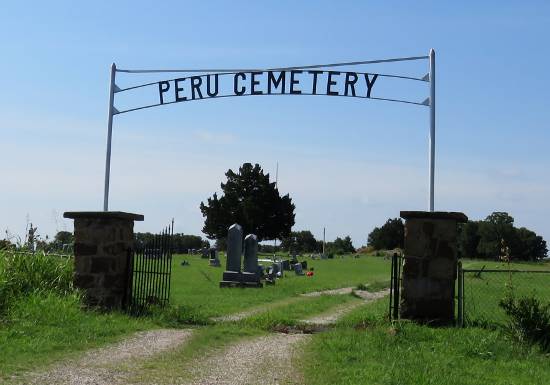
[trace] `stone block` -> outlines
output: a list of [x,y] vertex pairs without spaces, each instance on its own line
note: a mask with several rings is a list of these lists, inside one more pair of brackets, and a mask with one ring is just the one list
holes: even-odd
[[74,251],[75,255],[82,256],[94,255],[97,254],[98,249],[98,245],[97,244],[85,243],[75,241],[74,247]]
[[421,276],[423,271],[422,266],[423,266],[423,262],[422,258],[416,257],[412,257],[405,259],[402,272],[404,276],[417,277]]
[[77,272],[80,274],[85,274],[90,273],[91,264],[91,260],[94,256],[80,255],[77,257],[75,257],[75,272]]
[[247,272],[243,272],[241,275],[241,281],[244,282],[260,282],[260,277],[258,273]]
[[439,253],[437,258],[435,258],[429,261],[428,270],[428,276],[434,279],[441,280],[454,280],[456,275],[457,264],[454,260],[443,257],[439,257]]
[[108,257],[101,257],[97,256],[91,259],[91,267],[90,272],[96,274],[108,274],[114,271],[114,262],[112,258]]
[[128,245],[127,242],[117,242],[113,243],[107,243],[102,245],[102,252],[105,254],[113,256],[116,255],[122,254],[126,254],[128,249]]
[[106,289],[117,289],[124,290],[127,281],[127,277],[125,275],[119,274],[113,274],[109,275],[105,275],[103,278],[103,282],[102,286]]
[[82,289],[88,289],[95,288],[96,286],[96,280],[94,275],[75,274],[73,279],[74,281],[75,286]]
[[240,272],[228,271],[224,271],[222,279],[224,280],[222,281],[231,281],[240,282],[241,280],[241,274]]

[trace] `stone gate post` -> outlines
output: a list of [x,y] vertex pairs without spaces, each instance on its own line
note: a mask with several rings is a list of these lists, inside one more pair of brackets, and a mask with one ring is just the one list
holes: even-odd
[[404,263],[403,267],[400,312],[400,317],[425,322],[432,322],[445,324],[454,321],[454,301],[457,260],[457,224],[469,221],[465,214],[458,212],[439,212],[403,211],[399,214],[405,221]]
[[127,292],[128,272],[128,250],[133,250],[134,244],[134,221],[143,221],[144,215],[121,212],[65,212],[63,217],[74,219],[74,232],[75,242],[74,249],[75,259],[74,286],[81,289],[85,292],[86,303],[90,306],[98,306],[110,309],[118,309],[123,307]]

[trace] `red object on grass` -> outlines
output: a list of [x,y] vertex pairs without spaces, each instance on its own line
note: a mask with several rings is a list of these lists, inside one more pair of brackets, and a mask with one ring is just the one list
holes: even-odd
[[308,271],[306,274],[306,276],[310,277],[314,275],[313,271]]

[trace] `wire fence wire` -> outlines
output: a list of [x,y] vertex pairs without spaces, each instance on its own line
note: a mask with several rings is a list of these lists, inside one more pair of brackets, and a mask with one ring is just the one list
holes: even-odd
[[459,294],[458,303],[459,319],[463,325],[496,326],[501,326],[507,323],[508,318],[503,309],[498,305],[506,296],[511,294],[515,298],[534,297],[545,303],[550,302],[550,271],[505,270],[463,269],[459,271],[458,290]]

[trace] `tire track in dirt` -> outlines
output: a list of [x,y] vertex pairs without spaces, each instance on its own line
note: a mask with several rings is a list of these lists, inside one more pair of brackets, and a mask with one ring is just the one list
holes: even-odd
[[177,347],[184,343],[191,335],[191,330],[161,329],[140,332],[115,344],[86,352],[77,359],[66,360],[43,371],[26,374],[14,383],[36,385],[48,384],[54,385],[112,385],[124,383],[132,369],[136,367],[145,359],[160,353]]

